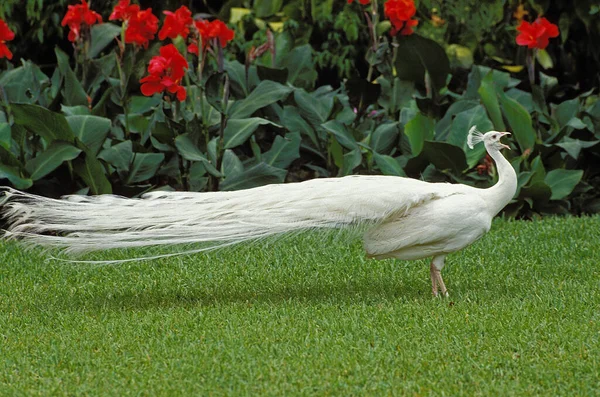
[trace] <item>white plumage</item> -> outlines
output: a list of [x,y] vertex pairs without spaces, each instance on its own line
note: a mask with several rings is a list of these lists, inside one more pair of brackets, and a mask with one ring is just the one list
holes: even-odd
[[186,192],[154,192],[146,194],[140,199],[130,199],[111,195],[93,196],[66,196],[59,200],[41,197],[10,189],[5,192],[3,211],[10,225],[5,235],[22,239],[28,243],[64,248],[68,252],[83,252],[116,248],[203,243],[195,252],[302,230],[359,226],[365,226],[364,247],[369,257],[380,258],[418,259],[433,256],[430,269],[434,296],[440,288],[443,294],[448,294],[440,273],[447,254],[461,249],[474,242],[489,230],[492,218],[513,198],[517,184],[516,175],[510,164],[500,153],[500,138],[508,133],[491,131],[482,136],[472,128],[468,140],[469,147],[482,140],[489,154],[496,161],[499,177],[498,184],[488,189],[479,189],[459,184],[431,183],[408,178],[385,176],[354,176],[318,179],[297,183],[270,185],[241,191],[200,193]]

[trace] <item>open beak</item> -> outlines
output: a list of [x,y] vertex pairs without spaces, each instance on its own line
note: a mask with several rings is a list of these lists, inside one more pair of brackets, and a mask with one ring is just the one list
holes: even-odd
[[[511,150],[509,146],[505,144],[500,143],[500,144],[502,148],[507,148],[505,149]],[[502,137],[507,135],[511,135],[511,133],[509,132],[502,132]]]

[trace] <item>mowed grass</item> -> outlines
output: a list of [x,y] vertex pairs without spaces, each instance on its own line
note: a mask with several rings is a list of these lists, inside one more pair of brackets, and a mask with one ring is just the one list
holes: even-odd
[[[451,295],[448,300],[431,297],[428,261],[366,260],[358,240],[348,242],[344,233],[298,236],[272,244],[262,244],[206,254],[107,266],[73,264],[51,261],[39,250],[26,251],[14,242],[0,245],[0,395],[146,395],[150,396],[233,395],[338,395],[448,395],[595,395],[600,389],[600,217],[584,218],[548,218],[535,222],[496,220],[490,233],[471,247],[449,256],[443,274]],[[143,250],[93,255],[93,259],[107,259],[146,254]]]

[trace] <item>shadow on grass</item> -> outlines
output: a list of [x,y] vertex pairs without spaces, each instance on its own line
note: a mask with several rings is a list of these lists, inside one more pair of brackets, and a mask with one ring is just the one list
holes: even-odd
[[407,280],[403,281],[374,279],[348,283],[340,282],[335,283],[319,282],[312,279],[310,284],[301,279],[299,284],[287,284],[283,285],[256,283],[246,284],[242,289],[231,286],[213,285],[183,290],[175,287],[169,288],[159,287],[140,290],[132,288],[117,291],[101,290],[92,295],[88,292],[71,297],[70,302],[47,302],[52,305],[61,306],[66,310],[107,310],[111,311],[148,310],[160,308],[189,308],[201,306],[212,307],[222,307],[242,305],[252,306],[275,305],[305,305],[309,306],[320,305],[374,305],[398,301],[426,301],[432,299],[428,285],[420,280]]

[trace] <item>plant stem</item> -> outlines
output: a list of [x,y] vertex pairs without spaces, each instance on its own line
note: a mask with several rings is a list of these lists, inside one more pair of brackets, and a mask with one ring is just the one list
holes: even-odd
[[529,80],[532,88],[535,84],[535,53],[536,49],[532,49],[527,51],[526,63],[528,74]]

